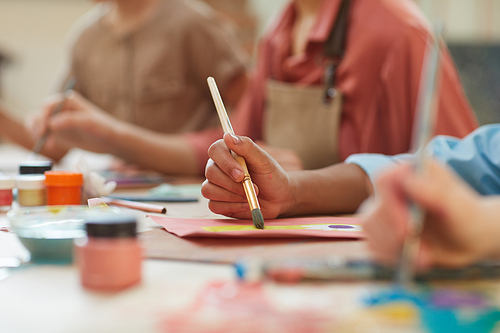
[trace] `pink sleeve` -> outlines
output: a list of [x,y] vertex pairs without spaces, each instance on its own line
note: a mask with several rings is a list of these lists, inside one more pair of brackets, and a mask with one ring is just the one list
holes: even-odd
[[462,138],[478,127],[478,123],[475,115],[465,95],[461,82],[454,64],[448,50],[445,45],[443,52],[443,57],[441,63],[441,87],[438,118],[437,117],[436,135],[449,135]]
[[[415,112],[420,86],[420,81],[424,56],[427,51],[428,39],[429,35],[425,32],[410,26],[391,51],[382,70],[382,89],[378,109],[383,113],[384,117],[378,117],[378,122],[384,122],[376,124],[376,128],[387,128],[386,137],[393,139],[383,143],[388,146],[383,153],[392,154],[407,151],[411,144]],[[440,84],[438,114],[435,133],[460,137],[465,136],[477,127],[475,116],[466,98],[451,57],[445,47],[441,61],[440,76]]]

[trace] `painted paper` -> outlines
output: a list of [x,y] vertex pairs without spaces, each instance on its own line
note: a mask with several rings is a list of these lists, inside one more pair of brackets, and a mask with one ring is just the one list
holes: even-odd
[[[426,332],[439,333],[489,333],[495,328],[500,320],[500,310],[492,301],[493,295],[490,291],[477,289],[469,286],[464,289],[454,288],[418,288],[411,290],[396,288],[385,290],[366,299],[365,302],[371,310],[372,314],[377,314],[379,318],[383,316],[393,322],[397,320],[411,322],[418,319]],[[404,311],[405,308],[412,309],[412,312]]]
[[207,333],[273,333],[277,332],[296,333],[319,333],[334,332],[335,318],[331,315],[329,307],[323,308],[309,305],[298,309],[285,309],[278,307],[267,292],[262,284],[247,284],[240,282],[221,282],[212,282],[205,286],[192,304],[176,313],[163,315],[158,326],[158,331],[164,333],[186,333],[190,332]]
[[255,228],[251,220],[219,219],[195,219],[191,218],[187,219],[171,218],[159,216],[150,216],[154,221],[164,227],[167,231],[180,237],[220,237],[263,238],[341,238],[356,239],[365,237],[359,218],[349,217],[321,217],[293,218],[270,220],[265,220],[265,230]]

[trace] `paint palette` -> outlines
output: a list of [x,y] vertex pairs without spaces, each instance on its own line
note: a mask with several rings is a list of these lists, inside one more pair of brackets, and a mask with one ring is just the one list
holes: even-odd
[[491,296],[491,292],[469,286],[465,288],[447,287],[434,288],[430,287],[417,289],[410,291],[400,288],[394,288],[372,295],[365,300],[371,314],[380,318],[384,317],[393,323],[399,320],[405,322],[407,328],[414,327],[417,321],[428,332],[465,332],[484,333],[491,332],[500,320],[500,309],[496,307]]
[[17,235],[21,242],[30,252],[32,261],[39,263],[70,263],[72,260],[73,244],[73,239],[85,237],[84,223],[85,219],[97,216],[121,214],[120,210],[116,208],[96,209],[90,209],[86,206],[43,206],[39,207],[31,207],[12,210],[7,213],[12,229]]

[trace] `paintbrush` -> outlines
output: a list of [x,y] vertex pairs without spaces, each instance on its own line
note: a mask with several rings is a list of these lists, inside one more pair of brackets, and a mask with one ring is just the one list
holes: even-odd
[[132,201],[126,200],[116,199],[108,197],[103,197],[100,199],[106,203],[106,204],[139,210],[147,212],[151,212],[155,213],[166,214],[166,207],[153,204]]
[[[231,151],[231,153],[234,158],[240,165],[243,168],[245,176],[243,182],[242,181],[244,189],[250,208],[254,226],[259,229],[264,229],[264,221],[252,181],[244,158]],[[207,80],[218,114],[224,133],[228,133],[235,135],[217,86],[213,77],[209,77]]]
[[[294,283],[304,281],[332,282],[337,281],[389,281],[394,278],[395,269],[369,260],[354,260],[338,256],[333,256],[325,258],[291,258],[271,260],[266,260],[256,257],[250,257],[239,259],[234,265],[238,278],[245,281],[252,282],[268,279],[277,282]],[[415,275],[415,279],[420,281],[443,280],[477,280],[498,279],[500,275],[500,261],[486,261],[457,269],[447,269],[437,268]]]
[[[62,111],[64,104],[72,91],[76,84],[76,80],[74,77],[70,77],[66,83],[64,90],[62,99],[54,108],[49,117],[50,118],[56,115]],[[31,154],[29,156],[27,160],[36,159],[46,142],[47,139],[50,134],[50,129],[48,126],[45,131],[35,144]]]
[[[422,73],[416,112],[418,119],[415,125],[413,144],[414,148],[418,149],[416,153],[415,170],[416,173],[422,173],[424,169],[424,165],[427,154],[426,147],[434,133],[437,110],[438,94],[440,51],[440,47],[442,24],[436,24],[434,39],[432,45],[427,54]],[[410,218],[409,231],[405,239],[402,250],[398,268],[396,274],[396,282],[404,286],[408,286],[413,282],[415,274],[415,263],[420,242],[420,236],[424,225],[425,211],[413,202],[410,205]]]

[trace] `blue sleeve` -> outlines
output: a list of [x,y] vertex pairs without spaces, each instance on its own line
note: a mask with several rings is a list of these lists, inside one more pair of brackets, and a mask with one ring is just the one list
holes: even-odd
[[350,163],[355,164],[362,168],[369,177],[371,182],[374,183],[375,180],[380,172],[389,168],[401,162],[411,162],[414,156],[411,154],[403,154],[392,156],[385,155],[379,154],[355,154],[348,157],[345,161],[345,163]]
[[[461,177],[480,193],[485,195],[500,194],[500,124],[494,124],[481,127],[462,139],[445,136],[439,136],[435,138],[430,142],[429,147],[432,152],[434,158],[448,165]],[[380,171],[389,167],[403,160],[410,161],[413,159],[413,155],[405,154],[393,156],[388,156],[376,154],[357,154],[349,157],[345,162],[356,164],[362,168],[368,175],[372,181]]]
[[431,143],[432,152],[435,158],[447,164],[461,177],[481,194],[489,195],[494,194],[500,194],[500,124],[482,126],[461,140],[455,138],[440,136],[435,138]]

